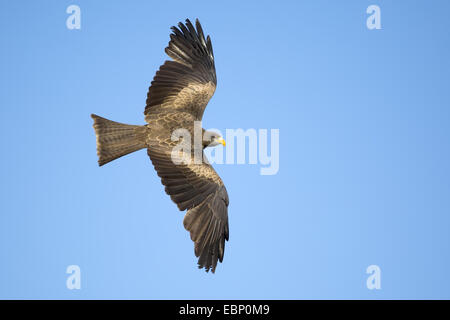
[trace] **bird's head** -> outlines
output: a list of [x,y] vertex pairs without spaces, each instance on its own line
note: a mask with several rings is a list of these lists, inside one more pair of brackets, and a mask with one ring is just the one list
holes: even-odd
[[204,148],[209,147],[213,147],[221,144],[221,145],[225,146],[227,144],[226,143],[223,137],[219,134],[215,132],[211,131],[205,131],[203,137],[203,141],[202,143]]

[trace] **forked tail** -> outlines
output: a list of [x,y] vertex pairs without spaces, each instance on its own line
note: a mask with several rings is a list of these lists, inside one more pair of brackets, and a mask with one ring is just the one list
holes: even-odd
[[93,114],[90,115],[94,120],[94,127],[97,139],[97,153],[99,158],[98,161],[99,167],[118,158],[146,147],[145,140],[145,132],[146,128],[145,126],[131,125],[124,124],[112,121]]

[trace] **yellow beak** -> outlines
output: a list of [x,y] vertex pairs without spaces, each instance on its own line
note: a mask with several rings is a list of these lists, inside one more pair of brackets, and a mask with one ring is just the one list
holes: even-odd
[[225,141],[221,136],[217,141],[223,145],[224,146],[226,146],[226,142]]

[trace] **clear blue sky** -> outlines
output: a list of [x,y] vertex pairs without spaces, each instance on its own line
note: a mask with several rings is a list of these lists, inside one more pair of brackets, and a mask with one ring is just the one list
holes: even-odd
[[[146,298],[207,299],[400,298],[450,298],[450,180],[449,1],[237,1],[78,1],[2,1],[0,5],[0,138],[2,149],[0,160],[0,298]],[[213,40],[219,86],[204,115],[205,128],[280,128],[280,171],[274,176],[260,176],[258,165],[215,165],[229,192],[230,237],[223,262],[213,276],[197,269],[192,243],[182,225],[183,215],[167,196],[144,150],[98,168],[91,112],[125,123],[144,124],[143,114],[148,86],[155,72],[166,58],[164,48],[169,40],[170,26],[196,16]],[[366,289],[366,268],[373,263],[381,267],[381,291]],[[73,264],[81,266],[81,290],[66,289],[66,267]],[[72,3],[81,7],[81,30],[66,29],[67,7]],[[380,5],[382,30],[368,30],[366,8],[372,4]]]

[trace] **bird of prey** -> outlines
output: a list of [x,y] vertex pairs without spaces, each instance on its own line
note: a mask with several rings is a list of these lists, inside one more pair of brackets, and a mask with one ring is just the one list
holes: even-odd
[[[216,75],[213,51],[210,37],[205,38],[200,22],[196,20],[195,28],[188,18],[185,22],[171,28],[170,41],[165,51],[172,60],[165,61],[154,77],[148,92],[144,114],[147,125],[131,125],[115,122],[96,115],[92,114],[97,143],[98,164],[101,166],[127,154],[146,148],[149,157],[161,180],[166,192],[181,211],[187,210],[183,223],[194,244],[195,254],[198,259],[198,267],[214,273],[218,262],[223,262],[225,242],[229,237],[228,214],[229,197],[223,182],[211,165],[206,160],[194,161],[194,146],[188,155],[193,161],[174,162],[171,157],[172,151],[179,142],[172,140],[171,136],[174,131],[181,128],[186,129],[194,138],[194,122],[201,121],[206,106],[216,89]],[[206,159],[203,153],[204,148],[221,144],[225,146],[225,141],[219,134],[201,129],[203,133],[199,153]]]

